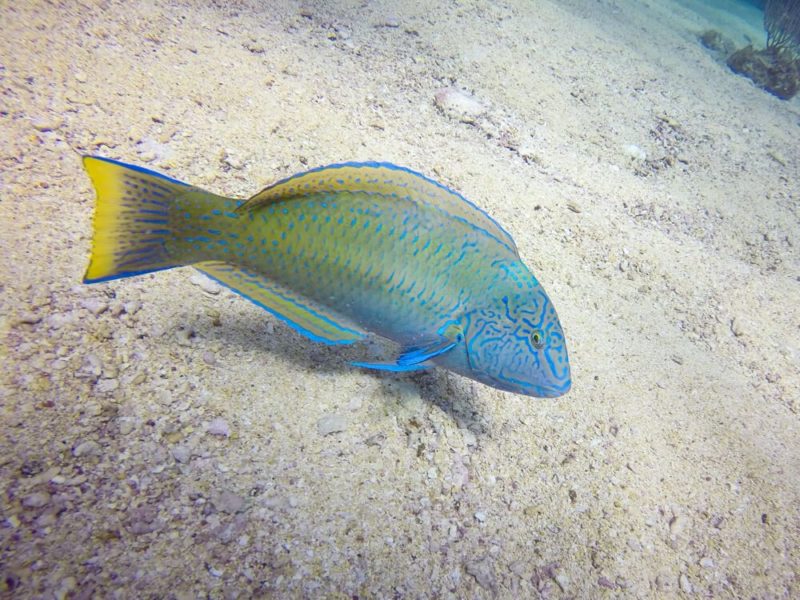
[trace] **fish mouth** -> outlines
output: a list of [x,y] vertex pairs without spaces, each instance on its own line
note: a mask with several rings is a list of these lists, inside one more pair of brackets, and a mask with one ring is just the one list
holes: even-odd
[[535,395],[540,397],[553,398],[565,395],[571,388],[571,379],[567,379],[563,384],[559,385],[541,386],[537,388],[537,392]]

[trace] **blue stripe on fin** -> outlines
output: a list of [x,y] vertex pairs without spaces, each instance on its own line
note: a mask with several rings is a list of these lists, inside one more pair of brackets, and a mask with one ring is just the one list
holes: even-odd
[[456,346],[457,342],[446,338],[441,339],[421,347],[405,348],[396,361],[398,365],[407,366],[416,365],[422,363],[442,354],[452,349]]
[[302,334],[314,341],[330,344],[351,344],[364,338],[366,333],[326,308],[303,297],[257,273],[225,263],[208,261],[195,266],[202,272],[216,281],[276,316]]
[[434,365],[421,364],[405,365],[400,365],[396,363],[388,362],[378,362],[374,363],[362,362],[349,362],[352,366],[369,369],[396,372],[405,372],[423,370],[433,367]]

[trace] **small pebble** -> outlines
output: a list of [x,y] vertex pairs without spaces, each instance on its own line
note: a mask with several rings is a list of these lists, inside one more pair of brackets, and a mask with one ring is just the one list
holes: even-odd
[[121,435],[127,435],[131,433],[134,429],[135,425],[134,418],[124,417],[118,420],[119,431]]
[[688,576],[684,573],[682,573],[679,578],[679,582],[680,588],[684,593],[689,594],[693,593],[693,588],[689,580]]
[[735,337],[742,337],[745,333],[744,329],[742,328],[741,323],[736,317],[731,320],[731,330]]
[[99,380],[95,386],[95,391],[103,394],[112,392],[119,388],[119,380],[112,378],[109,379],[103,379]]
[[623,153],[627,156],[634,160],[641,161],[645,161],[647,157],[646,153],[643,149],[638,146],[634,144],[628,144],[623,147]]
[[123,307],[125,312],[130,315],[132,315],[139,311],[141,307],[141,302],[137,301],[131,301],[124,303]]
[[452,113],[459,117],[462,121],[469,122],[484,113],[486,109],[479,101],[464,92],[451,87],[438,89],[434,96],[434,101],[437,107],[446,112]]
[[103,370],[103,362],[100,357],[93,353],[89,353],[84,358],[83,365],[80,370],[80,373],[96,378],[100,376]]
[[204,275],[198,273],[190,276],[190,283],[198,287],[203,291],[211,295],[218,295],[222,289],[220,285]]
[[473,577],[482,588],[492,591],[496,588],[496,580],[493,567],[487,556],[480,560],[465,562],[465,569],[467,573]]
[[40,508],[48,504],[50,500],[50,495],[45,492],[35,492],[25,497],[22,501],[22,505],[27,508]]
[[155,505],[149,504],[144,504],[131,509],[129,513],[128,526],[131,532],[135,535],[142,535],[159,530],[163,525],[158,518],[158,509]]
[[475,434],[471,430],[467,429],[461,429],[462,437],[463,441],[466,446],[471,446],[473,447],[477,445],[477,438]]
[[53,115],[49,115],[47,116],[40,116],[32,119],[32,125],[37,131],[44,132],[56,130],[62,126],[63,121],[60,117]]
[[616,588],[616,584],[606,577],[604,576],[600,576],[597,582],[599,586],[608,589],[612,589],[612,590]]
[[633,538],[629,538],[627,541],[627,544],[630,549],[638,552],[642,550],[642,546],[641,544],[637,539]]
[[224,165],[232,169],[239,170],[243,169],[245,165],[244,159],[236,155],[236,153],[231,150],[224,150],[221,155],[220,159],[223,164]]
[[474,514],[475,519],[481,523],[485,522],[487,517],[486,513],[482,511],[479,511]]
[[344,416],[336,414],[330,414],[324,416],[317,421],[317,428],[320,435],[325,436],[333,433],[345,431],[348,425],[347,420]]
[[670,535],[676,537],[682,534],[686,528],[688,520],[684,516],[680,515],[675,515],[669,523]]
[[533,577],[533,569],[528,561],[520,560],[516,560],[509,565],[510,571],[522,579],[529,580]]
[[35,313],[31,312],[24,312],[19,315],[16,322],[18,324],[34,324],[38,323],[42,320],[41,316]]
[[171,453],[174,459],[178,462],[183,464],[187,463],[190,459],[191,455],[191,451],[188,447],[181,445],[172,446]]
[[701,567],[709,569],[714,567],[714,561],[710,558],[705,556],[700,559],[699,563]]
[[378,432],[370,436],[364,440],[365,445],[369,446],[380,447],[382,446],[386,439],[386,435],[382,432]]
[[384,26],[391,28],[399,28],[400,24],[399,18],[393,15],[388,15],[384,21]]
[[207,428],[207,432],[212,435],[219,436],[229,437],[231,433],[229,425],[225,419],[219,417],[212,420],[209,424]]
[[99,443],[93,440],[86,440],[74,447],[72,451],[73,456],[78,458],[88,456],[95,456],[101,453],[102,449]]
[[213,577],[218,578],[222,577],[224,573],[224,570],[218,569],[210,565],[208,565],[208,571]]
[[53,597],[57,600],[64,600],[69,597],[72,597],[71,592],[75,591],[77,587],[77,581],[75,577],[70,576],[61,580],[58,588],[53,593]]
[[232,492],[225,490],[218,495],[214,501],[215,507],[221,512],[232,514],[243,511],[245,504],[245,499],[242,497]]
[[51,369],[55,371],[62,370],[68,366],[69,364],[68,362],[62,359],[56,359],[50,364]]
[[267,50],[263,44],[253,41],[248,41],[243,44],[246,49],[251,52],[255,54],[262,54]]
[[558,585],[562,592],[567,593],[569,584],[569,578],[564,574],[559,572],[555,574],[554,578],[553,578],[557,585]]
[[189,327],[179,327],[175,332],[175,338],[178,344],[184,347],[190,347],[194,338],[196,334],[194,330]]
[[72,323],[77,320],[75,315],[72,313],[55,313],[48,316],[46,320],[47,325],[52,329],[57,330]]
[[216,358],[213,352],[209,351],[206,351],[202,353],[202,358],[205,363],[210,366],[215,366],[217,363]]
[[239,515],[231,521],[225,522],[219,525],[214,531],[215,536],[224,544],[228,544],[241,535],[245,529],[247,524],[247,519],[245,515]]

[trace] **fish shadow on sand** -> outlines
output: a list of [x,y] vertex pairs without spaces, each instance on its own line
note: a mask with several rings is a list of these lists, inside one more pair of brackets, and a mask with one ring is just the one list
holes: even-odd
[[[389,341],[371,340],[351,345],[330,346],[312,341],[287,327],[274,323],[272,333],[268,328],[269,320],[241,315],[227,317],[221,326],[201,326],[197,328],[200,335],[207,340],[215,340],[228,347],[238,347],[249,352],[256,348],[262,351],[276,354],[311,372],[322,372],[328,374],[342,373],[355,368],[349,365],[349,361],[364,360],[385,360],[396,348]],[[490,434],[490,427],[477,398],[475,387],[479,385],[442,369],[438,368],[427,371],[403,374],[374,370],[362,370],[380,381],[384,399],[388,402],[397,395],[397,382],[406,382],[414,386],[422,400],[444,412],[460,427],[468,429],[477,436]]]

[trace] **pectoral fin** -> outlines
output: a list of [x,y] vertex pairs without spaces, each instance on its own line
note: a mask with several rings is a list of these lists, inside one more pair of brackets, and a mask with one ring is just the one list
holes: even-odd
[[378,362],[374,363],[360,362],[352,362],[351,364],[358,367],[398,372],[414,371],[434,367],[429,361],[455,348],[463,339],[463,335],[459,326],[449,324],[441,330],[443,334],[436,338],[421,345],[411,346],[403,349],[395,362]]
[[421,364],[402,365],[396,362],[377,362],[373,363],[365,362],[350,362],[352,366],[370,369],[397,372],[406,372],[422,370],[433,367],[435,365]]
[[458,342],[447,338],[442,338],[421,346],[411,347],[403,350],[397,360],[397,365],[416,365],[422,363],[442,354],[454,348]]

